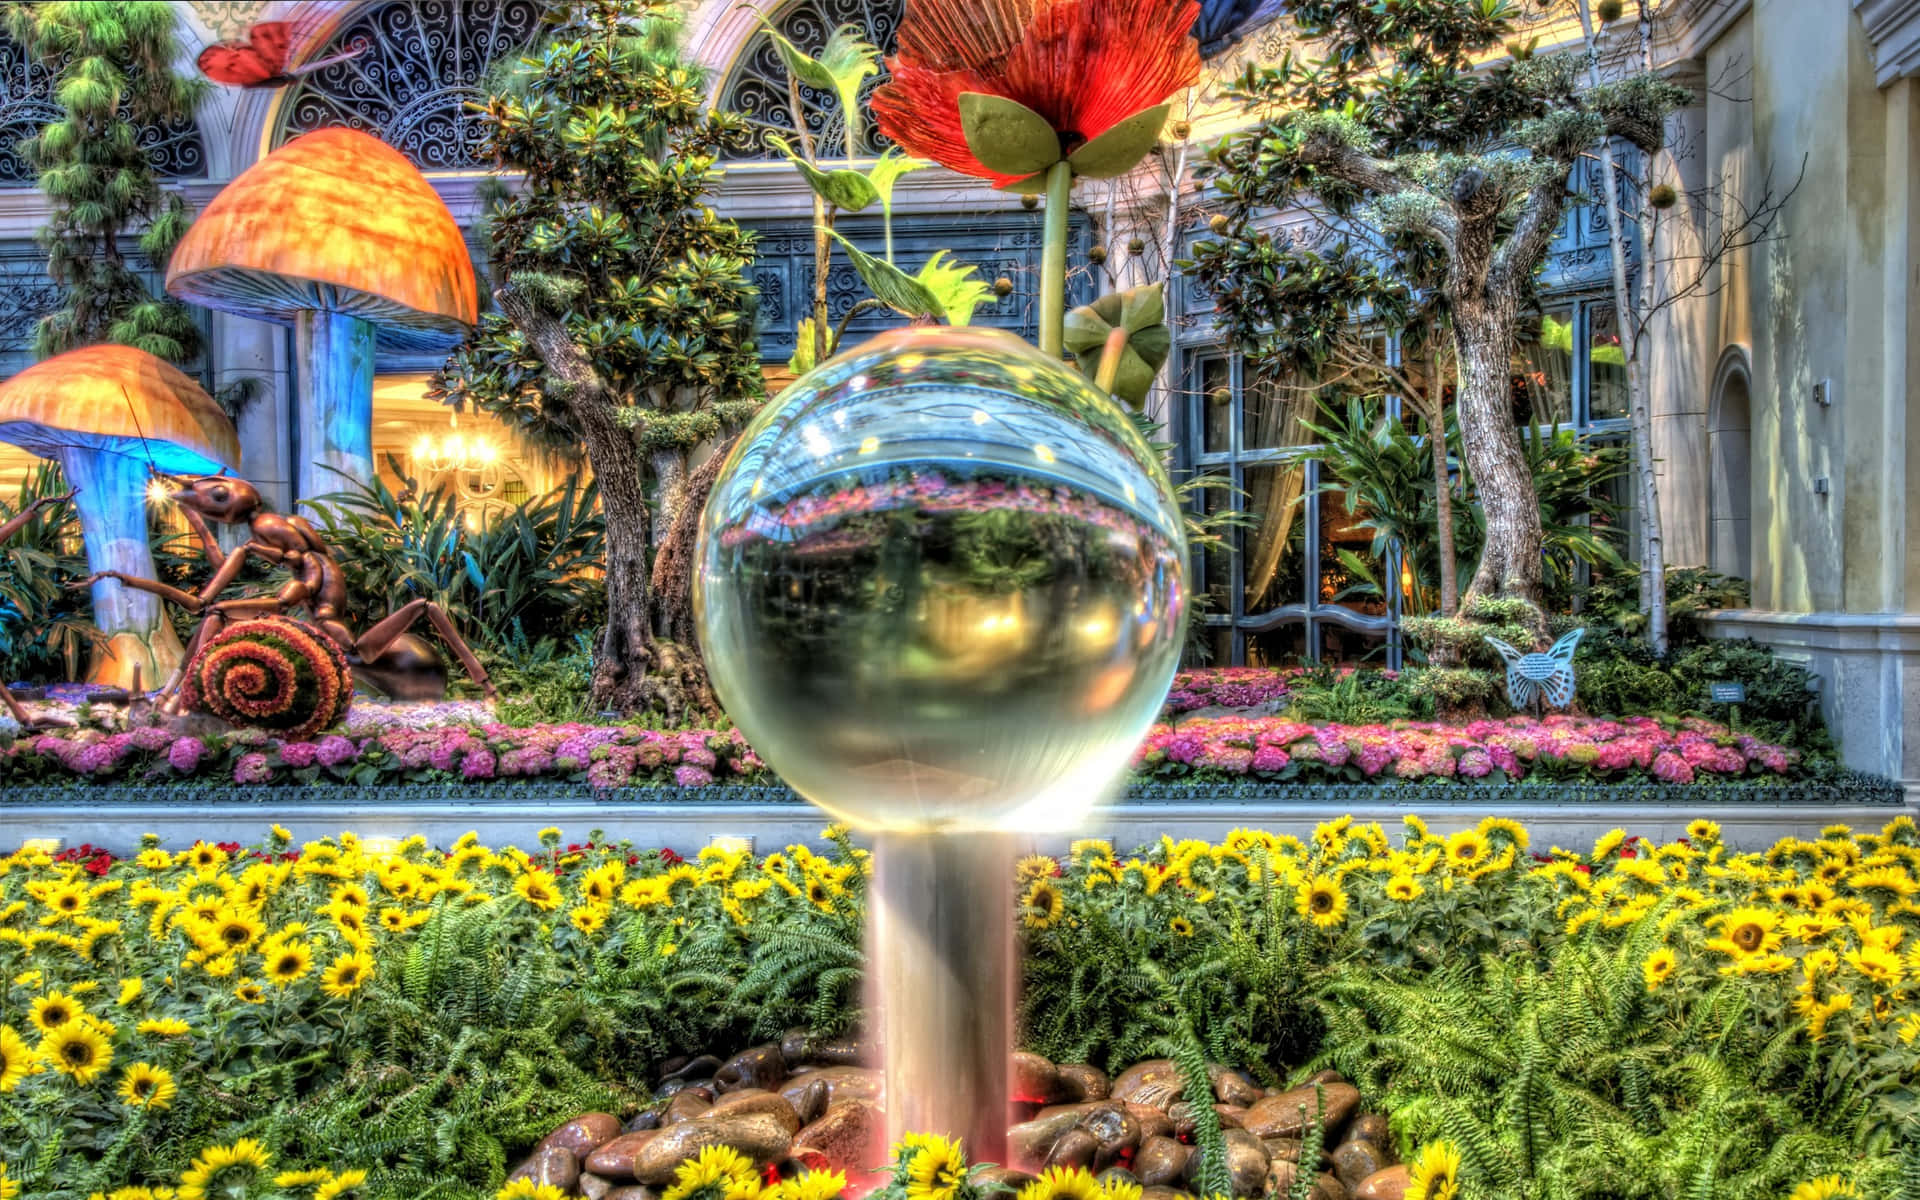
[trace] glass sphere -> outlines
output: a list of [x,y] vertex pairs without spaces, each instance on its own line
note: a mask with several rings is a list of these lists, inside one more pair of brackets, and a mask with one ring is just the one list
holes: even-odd
[[692,596],[704,654],[719,699],[754,748],[789,785],[833,815],[873,832],[1047,831],[1071,828],[1119,777],[1164,699],[1182,645],[1186,608],[1184,521],[1161,462],[1121,408],[1075,371],[1005,332],[970,327],[891,331],[840,355],[794,383],[744,430],[713,487],[700,526]]

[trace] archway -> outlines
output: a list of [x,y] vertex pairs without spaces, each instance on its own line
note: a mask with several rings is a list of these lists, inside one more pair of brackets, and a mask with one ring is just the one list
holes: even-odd
[[1750,359],[1745,346],[1733,345],[1724,350],[1715,374],[1709,412],[1709,565],[1715,572],[1744,579],[1751,578],[1751,462]]

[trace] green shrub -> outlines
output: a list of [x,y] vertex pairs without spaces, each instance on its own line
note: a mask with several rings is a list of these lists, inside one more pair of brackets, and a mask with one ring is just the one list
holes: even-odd
[[1524,599],[1501,597],[1474,597],[1464,603],[1458,613],[1451,617],[1430,616],[1406,618],[1401,625],[1408,642],[1437,666],[1475,665],[1504,671],[1504,660],[1485,640],[1489,634],[1525,651],[1532,649],[1534,624],[1541,618],[1537,609]]
[[1470,668],[1426,667],[1412,669],[1404,675],[1406,687],[1421,717],[1448,719],[1466,713],[1483,714],[1504,696],[1502,675],[1494,671]]
[[1671,670],[1689,711],[1724,718],[1726,706],[1709,703],[1708,684],[1718,681],[1743,683],[1747,694],[1738,718],[1739,728],[1764,739],[1790,745],[1825,747],[1827,740],[1810,673],[1802,666],[1779,659],[1771,649],[1749,640],[1705,642],[1686,650],[1675,659]]
[[[87,592],[67,586],[89,573],[81,547],[78,514],[70,504],[46,510],[22,527],[0,550],[0,680],[76,678],[98,633],[91,621],[91,602]],[[61,495],[69,489],[58,466],[43,461],[26,478],[11,504],[0,502],[0,522],[10,518],[43,497]]]
[[1329,667],[1320,667],[1303,673],[1291,687],[1287,713],[1296,720],[1356,725],[1383,723],[1413,716],[1414,705],[1405,683],[1396,675],[1382,671],[1355,669],[1342,671]]

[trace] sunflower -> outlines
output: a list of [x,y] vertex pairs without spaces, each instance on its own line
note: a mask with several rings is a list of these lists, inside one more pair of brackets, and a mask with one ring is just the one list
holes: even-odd
[[1890,987],[1898,985],[1904,975],[1904,964],[1898,955],[1889,949],[1871,945],[1865,945],[1845,955],[1845,961],[1864,977],[1875,984]]
[[1502,835],[1520,850],[1525,851],[1530,843],[1530,836],[1524,826],[1517,821],[1505,817],[1490,816],[1482,819],[1477,828],[1480,833],[1491,840],[1497,834]]
[[1446,837],[1445,852],[1446,861],[1456,869],[1466,870],[1478,866],[1490,852],[1488,837],[1477,829],[1460,830]]
[[1650,953],[1642,963],[1642,974],[1649,991],[1655,990],[1675,973],[1677,966],[1677,956],[1671,948],[1663,947]]
[[626,865],[622,861],[612,860],[589,872],[581,878],[580,893],[585,899],[598,905],[612,905],[625,876]]
[[1052,857],[1033,853],[1019,859],[1015,866],[1015,879],[1019,885],[1028,885],[1040,879],[1052,877],[1058,873],[1058,865]]
[[1614,855],[1620,848],[1626,838],[1625,830],[1619,828],[1615,828],[1602,835],[1596,842],[1590,856],[1590,862],[1597,864]]
[[187,1021],[175,1018],[141,1020],[136,1026],[137,1031],[143,1034],[154,1036],[182,1036],[191,1033],[191,1026]]
[[1345,920],[1349,899],[1336,877],[1322,874],[1310,877],[1303,881],[1297,890],[1295,907],[1299,915],[1321,929],[1330,929],[1339,925]]
[[1423,1148],[1409,1171],[1409,1184],[1403,1200],[1455,1200],[1458,1190],[1458,1179],[1461,1162],[1460,1152],[1452,1143],[1445,1141],[1434,1141]]
[[1846,883],[1857,891],[1879,893],[1886,900],[1904,899],[1920,892],[1920,885],[1905,870],[1891,866],[1879,866],[1854,871],[1846,877]]
[[606,908],[595,902],[574,907],[569,913],[569,920],[573,927],[582,933],[591,935],[600,931],[607,922],[608,916]]
[[1100,1194],[1103,1200],[1142,1200],[1144,1189],[1139,1182],[1128,1182],[1126,1178],[1114,1175],[1107,1175]]
[[961,1145],[957,1141],[935,1136],[918,1138],[905,1167],[907,1200],[954,1200],[967,1178],[967,1165]]
[[83,1009],[77,1001],[62,992],[54,991],[35,999],[32,1003],[29,1016],[30,1023],[43,1034],[49,1033],[61,1026],[66,1025],[82,1015]]
[[1851,1197],[1860,1195],[1851,1183],[1844,1181],[1840,1175],[1836,1174],[1806,1181],[1797,1186],[1790,1195],[1789,1200],[1833,1200],[1840,1197]]
[[37,1050],[39,1057],[55,1070],[73,1077],[80,1085],[89,1083],[111,1066],[112,1052],[106,1035],[90,1022],[71,1021],[54,1029],[44,1037]]
[[245,1003],[257,1005],[265,1003],[267,995],[263,986],[259,983],[249,978],[243,978],[233,991],[233,995]]
[[819,876],[810,874],[806,886],[806,897],[808,901],[823,912],[831,913],[835,911],[833,886],[830,881]]
[[1036,1180],[1022,1188],[1016,1200],[1102,1200],[1102,1185],[1083,1167],[1052,1167],[1043,1171]]
[[306,976],[312,965],[312,951],[305,942],[294,941],[281,946],[265,961],[265,972],[268,979],[278,986],[284,988]]
[[1023,922],[1026,927],[1032,929],[1047,929],[1059,922],[1064,912],[1064,897],[1058,888],[1048,878],[1034,880],[1022,897]]
[[87,888],[81,883],[70,883],[47,890],[42,900],[50,913],[43,919],[43,923],[50,923],[77,915],[85,910],[90,899]]
[[333,1178],[333,1173],[329,1168],[320,1167],[280,1172],[272,1180],[275,1187],[283,1188],[309,1187],[322,1184]]
[[1191,937],[1194,932],[1194,926],[1190,920],[1182,916],[1175,916],[1169,920],[1169,927],[1172,932],[1183,937]]
[[7,1166],[4,1162],[0,1162],[0,1200],[14,1200],[19,1195],[20,1189],[19,1181],[11,1177]]
[[230,1146],[211,1146],[198,1155],[182,1175],[176,1200],[206,1200],[211,1195],[237,1195],[249,1190],[248,1185],[268,1168],[272,1158],[261,1142],[243,1137]]
[[145,1062],[132,1064],[124,1073],[118,1094],[127,1106],[159,1110],[169,1107],[177,1091],[172,1073],[163,1068]]
[[762,1193],[762,1200],[838,1200],[847,1187],[847,1179],[843,1172],[810,1170],[788,1179],[784,1179]]
[[221,867],[228,861],[228,854],[217,846],[198,841],[191,849],[182,853],[181,861],[198,871],[204,872]]
[[20,1082],[34,1071],[36,1063],[35,1054],[28,1044],[11,1025],[0,1025],[0,1093],[10,1092],[16,1088]]
[[1749,906],[1735,909],[1711,919],[1709,923],[1720,929],[1722,935],[1705,943],[1709,948],[1722,952],[1737,960],[1775,953],[1784,942],[1784,936],[1779,930],[1782,918],[1780,914],[1768,909]]
[[514,884],[514,892],[528,904],[542,911],[550,911],[558,907],[561,902],[561,895],[551,875],[536,869],[522,874]]
[[703,1147],[696,1157],[682,1162],[676,1170],[675,1181],[662,1195],[662,1200],[685,1200],[704,1189],[707,1195],[729,1197],[752,1196],[757,1193],[758,1177],[752,1161],[733,1148],[723,1145]]
[[565,1200],[568,1194],[555,1184],[537,1183],[530,1179],[525,1178],[509,1182],[495,1193],[496,1200]]
[[366,1170],[357,1168],[338,1173],[315,1189],[312,1200],[335,1200],[347,1192],[360,1187],[365,1183],[368,1174]]
[[1402,903],[1411,902],[1423,894],[1424,888],[1409,874],[1399,874],[1392,877],[1385,886],[1385,894],[1391,899]]
[[344,998],[351,996],[375,973],[372,959],[362,951],[339,955],[322,975],[322,989],[329,997]]
[[196,942],[211,953],[237,953],[250,948],[265,932],[265,925],[249,911],[238,909],[227,909],[203,924],[196,938]]

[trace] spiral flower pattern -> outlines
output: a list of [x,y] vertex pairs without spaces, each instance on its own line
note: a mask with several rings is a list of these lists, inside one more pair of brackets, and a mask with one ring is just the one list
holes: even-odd
[[209,640],[188,666],[183,696],[191,710],[207,712],[235,726],[263,728],[291,739],[302,739],[335,725],[346,715],[352,696],[352,672],[343,651],[319,629],[288,618],[272,617],[235,622]]

